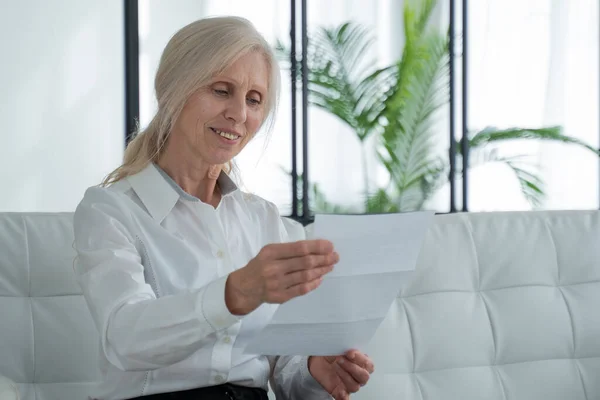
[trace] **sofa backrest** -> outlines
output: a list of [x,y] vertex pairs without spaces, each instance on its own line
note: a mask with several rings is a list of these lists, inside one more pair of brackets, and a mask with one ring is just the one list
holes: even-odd
[[401,288],[399,296],[366,351],[376,361],[377,369],[370,382],[354,399],[455,400],[583,400],[600,399],[600,213],[596,211],[459,214],[436,216],[434,225],[429,231],[413,277]]
[[[452,400],[509,399],[589,400],[600,398],[600,241],[600,213],[596,211],[545,212],[437,215],[422,249],[416,272],[399,291],[399,296],[366,351],[375,361],[377,369],[370,383],[352,399]],[[99,378],[97,362],[98,336],[72,271],[73,251],[72,214],[0,214],[0,373],[17,382],[23,400],[86,400],[89,387]]]
[[73,247],[72,213],[45,214],[0,213],[0,373],[16,382],[23,400],[87,400],[90,385],[99,379],[97,363],[98,335],[79,287],[74,278],[73,267],[74,252]]

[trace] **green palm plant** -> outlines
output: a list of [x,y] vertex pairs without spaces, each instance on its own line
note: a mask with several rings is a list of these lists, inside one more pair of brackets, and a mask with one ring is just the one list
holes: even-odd
[[[580,140],[569,136],[563,135],[559,127],[555,127],[532,129],[515,128],[499,129],[489,127],[469,137],[469,146],[474,157],[470,167],[472,168],[485,163],[494,162],[501,162],[510,168],[519,182],[522,193],[533,208],[539,208],[545,196],[543,180],[536,170],[527,160],[528,155],[519,155],[508,157],[503,157],[498,154],[496,144],[512,140],[527,140],[550,141],[575,145],[592,152],[600,157],[599,150]],[[457,146],[458,156],[460,162],[462,139]]]
[[428,27],[428,22],[436,3],[436,0],[423,0],[416,7],[407,1],[404,11],[405,45],[401,58],[396,64],[396,71],[393,88],[385,100],[387,105],[385,115],[377,122],[385,124],[379,157],[390,175],[392,196],[400,211],[419,209],[432,193],[435,186],[435,172],[442,164],[433,151],[434,126],[436,113],[445,103],[447,98],[448,54],[448,37]]
[[[335,28],[322,27],[310,36],[307,60],[309,103],[337,117],[353,130],[362,147],[362,165],[364,181],[364,212],[387,212],[417,210],[448,180],[449,161],[434,152],[434,129],[439,109],[448,103],[449,37],[428,25],[437,0],[414,0],[405,2],[403,15],[405,42],[401,58],[392,65],[376,69],[374,60],[368,57],[368,49],[375,43],[367,28],[353,22],[347,22]],[[539,207],[544,196],[543,181],[533,166],[528,165],[523,157],[500,157],[494,147],[499,143],[510,140],[550,140],[578,145],[598,154],[598,150],[576,139],[563,135],[560,126],[528,129],[516,128],[501,130],[490,128],[468,135],[472,167],[485,162],[500,162],[511,168],[519,182],[523,193],[533,207]],[[376,134],[378,159],[390,174],[387,187],[371,189],[368,180],[365,141]],[[321,212],[340,210],[337,206],[328,203],[315,185],[311,190],[325,208],[316,210]],[[287,57],[289,52],[280,42],[277,47],[280,56]],[[460,142],[456,146],[460,165]]]

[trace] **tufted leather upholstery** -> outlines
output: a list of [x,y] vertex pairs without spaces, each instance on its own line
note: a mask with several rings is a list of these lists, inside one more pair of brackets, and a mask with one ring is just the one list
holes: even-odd
[[424,244],[414,276],[401,290],[387,317],[366,351],[376,360],[377,370],[370,383],[353,399],[462,400],[600,400],[600,212],[573,211],[567,212],[492,213],[437,216]]
[[0,214],[0,339],[0,373],[16,382],[22,400],[86,400],[90,383],[98,380],[97,356],[98,336],[79,287],[74,278],[72,263],[74,259],[72,221],[72,214],[9,214]]
[[0,374],[0,400],[19,400],[19,396],[18,391],[14,382],[5,377]]
[[[423,248],[415,275],[400,291],[399,296],[366,352],[376,361],[377,369],[370,382],[354,399],[451,400],[489,399],[498,400],[600,400],[600,216],[599,212],[564,212],[465,214],[437,216]],[[87,400],[87,388],[99,377],[96,364],[97,334],[72,273],[73,260],[71,214],[8,214],[0,214],[0,374],[16,381],[23,400]]]

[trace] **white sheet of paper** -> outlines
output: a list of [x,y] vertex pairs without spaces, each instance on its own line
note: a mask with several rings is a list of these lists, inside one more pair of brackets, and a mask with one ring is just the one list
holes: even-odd
[[417,212],[413,213],[393,214],[345,215],[317,215],[315,219],[313,237],[322,238],[332,241],[336,250],[340,255],[340,261],[328,276],[343,276],[405,271],[414,270],[419,252],[425,235],[433,216],[434,212]]
[[326,276],[318,289],[304,296],[292,299],[279,307],[270,322],[245,348],[246,353],[269,355],[339,355],[351,349],[360,349],[368,343],[387,313],[403,282],[415,267],[424,238],[433,216],[434,212],[417,212],[413,213],[369,215],[316,215],[312,237],[331,240],[340,256],[340,261],[331,273]]

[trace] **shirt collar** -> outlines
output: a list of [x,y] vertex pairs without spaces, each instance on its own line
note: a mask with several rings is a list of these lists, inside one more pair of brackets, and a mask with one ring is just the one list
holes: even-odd
[[[126,178],[152,217],[160,223],[171,211],[179,199],[183,199],[189,201],[200,201],[199,199],[187,193],[164,171],[155,163],[151,163],[140,172]],[[223,196],[230,194],[237,190],[237,186],[225,172],[221,171],[218,181]]]

